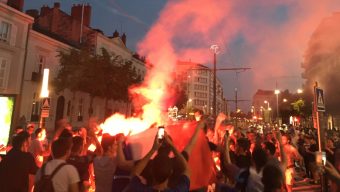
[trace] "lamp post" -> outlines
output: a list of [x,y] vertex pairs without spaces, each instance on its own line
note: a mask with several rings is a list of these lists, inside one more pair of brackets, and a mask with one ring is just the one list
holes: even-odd
[[45,68],[43,72],[43,78],[41,90],[40,97],[42,99],[42,103],[40,117],[39,126],[40,128],[44,128],[45,126],[45,117],[46,119],[49,115],[50,103],[49,94],[48,85],[49,73],[49,69]]
[[274,93],[276,96],[276,117],[279,122],[279,108],[278,95],[280,94],[280,90],[276,89],[274,92]]
[[216,115],[216,56],[219,52],[219,46],[217,45],[211,45],[210,49],[212,50],[214,55],[213,64],[213,102],[212,106],[213,110],[213,116],[215,119]]

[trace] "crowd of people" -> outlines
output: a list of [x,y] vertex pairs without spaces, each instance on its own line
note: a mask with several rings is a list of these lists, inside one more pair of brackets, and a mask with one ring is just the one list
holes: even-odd
[[[209,127],[204,118],[202,111],[197,110],[195,114],[195,130],[183,149],[180,152],[167,132],[161,138],[156,134],[153,139],[153,147],[140,159],[132,159],[129,147],[126,144],[126,137],[122,134],[115,135],[103,134],[98,126],[93,125],[76,129],[64,121],[56,126],[55,132],[47,133],[45,129],[31,126],[17,128],[7,149],[7,153],[0,162],[0,181],[1,191],[7,192],[28,191],[69,191],[73,192],[84,191],[112,192],[125,191],[170,191],[182,192],[187,191],[255,191],[273,192],[278,191],[291,191],[295,182],[305,181],[315,184],[321,183],[321,175],[326,174],[329,179],[330,188],[334,191],[340,190],[340,141],[339,132],[329,130],[326,134],[327,141],[325,148],[327,160],[324,165],[317,162],[315,156],[318,149],[316,130],[304,128],[300,126],[290,126],[286,128],[268,125],[264,126],[236,127],[226,124],[227,117],[223,113],[219,114],[215,121],[214,127]],[[210,185],[195,189],[190,188],[191,179],[190,158],[196,158],[192,153],[201,133],[205,134],[204,143],[209,146],[210,152],[206,157],[216,159],[215,163],[211,169],[215,170],[214,178],[209,178]]]

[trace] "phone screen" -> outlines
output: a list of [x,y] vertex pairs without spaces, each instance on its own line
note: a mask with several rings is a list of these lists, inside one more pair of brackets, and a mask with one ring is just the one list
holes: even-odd
[[160,126],[159,128],[158,126],[158,139],[163,139],[164,137],[164,126]]

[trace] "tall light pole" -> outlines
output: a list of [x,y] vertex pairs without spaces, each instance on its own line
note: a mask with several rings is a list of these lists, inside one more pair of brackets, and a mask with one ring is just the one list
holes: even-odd
[[43,78],[41,90],[40,97],[42,100],[41,112],[40,117],[39,127],[41,128],[45,128],[45,117],[46,119],[49,115],[50,104],[49,93],[48,87],[49,73],[49,69],[45,68],[43,72]]
[[216,109],[217,111],[216,106],[216,56],[219,52],[219,46],[217,45],[211,45],[210,49],[213,51],[213,57],[214,55],[213,62],[213,102],[212,106],[213,110],[213,116],[215,119],[216,115]]
[[278,121],[279,119],[279,108],[278,95],[280,94],[280,90],[276,89],[274,92],[274,93],[276,96],[276,117]]

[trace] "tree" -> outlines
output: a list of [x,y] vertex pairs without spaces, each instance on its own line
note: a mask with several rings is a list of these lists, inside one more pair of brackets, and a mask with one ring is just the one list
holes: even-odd
[[132,63],[130,60],[123,63],[119,56],[111,54],[105,49],[101,49],[101,54],[94,55],[85,49],[78,50],[72,49],[70,51],[66,52],[61,51],[58,56],[60,57],[60,70],[53,82],[57,94],[64,89],[70,89],[74,94],[76,91],[80,91],[90,94],[90,101],[89,116],[92,116],[92,107],[94,98],[97,97],[104,98],[106,104],[105,108],[107,108],[107,100],[111,99],[121,101],[127,102],[130,100],[128,94],[128,89],[131,85],[139,83],[142,79],[136,73],[136,72],[132,67]]

